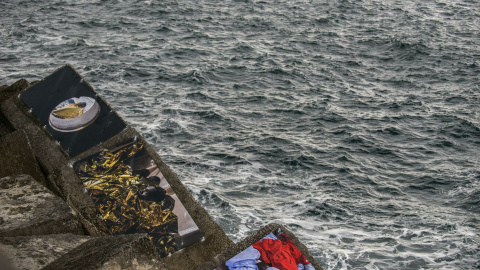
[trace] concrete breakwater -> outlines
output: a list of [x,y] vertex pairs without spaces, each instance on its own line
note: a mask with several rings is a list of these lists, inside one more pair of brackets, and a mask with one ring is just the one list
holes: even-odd
[[[294,247],[298,249],[308,265],[317,269],[322,269],[291,231],[278,224],[270,224],[235,245],[220,227],[192,196],[175,174],[137,131],[124,122],[116,113],[73,68],[67,65],[41,80],[31,84],[24,79],[0,88],[0,243],[2,269],[102,269],[228,269],[224,263],[273,231],[280,231]],[[54,105],[44,106],[47,102]]]

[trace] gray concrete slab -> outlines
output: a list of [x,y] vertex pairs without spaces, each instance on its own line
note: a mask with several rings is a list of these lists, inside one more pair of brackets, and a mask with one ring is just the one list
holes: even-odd
[[45,187],[41,185],[29,175],[19,175],[17,176],[7,177],[0,179],[0,237],[5,237],[67,233],[80,234],[84,234],[83,228],[77,217],[65,202],[49,191]]
[[22,91],[30,86],[30,84],[27,80],[23,79],[21,79],[9,86],[2,86],[0,89],[0,103],[8,99],[12,96],[17,95]]
[[3,137],[0,137],[0,178],[13,175],[26,174],[31,176],[40,183],[45,186],[47,186],[46,179],[41,171],[27,137],[24,131],[20,130],[11,133]]
[[155,269],[160,270],[165,269],[152,243],[145,234],[131,234],[129,235],[123,235],[99,237],[94,238],[82,244],[71,250],[42,269],[45,270],[62,270],[66,269],[75,270],[75,269],[82,270],[131,269],[146,269]]
[[29,113],[28,107],[19,100],[18,97],[14,96],[1,104],[1,109],[5,116],[16,130],[24,130],[31,144],[34,153],[43,171],[47,176],[47,186],[55,193],[60,195],[79,216],[83,225],[90,235],[108,235],[110,232],[101,218],[98,213],[90,197],[84,192],[84,188],[73,170],[69,161],[69,157],[59,144],[53,138],[33,114]]
[[32,270],[37,270],[42,268],[48,264],[54,261],[74,248],[93,238],[85,235],[63,234],[51,234],[49,235],[21,236],[13,237],[6,237],[0,238],[0,247],[11,266],[17,269]]
[[322,268],[314,259],[306,247],[306,246],[301,243],[296,236],[282,225],[281,224],[271,223],[252,234],[233,246],[225,250],[221,253],[217,255],[210,261],[197,268],[197,270],[210,270],[215,269],[224,264],[228,260],[235,256],[261,239],[270,233],[278,229],[282,230],[301,252],[310,262],[316,270],[322,270]]
[[14,129],[13,127],[5,117],[1,111],[0,112],[0,137],[4,136],[14,131]]

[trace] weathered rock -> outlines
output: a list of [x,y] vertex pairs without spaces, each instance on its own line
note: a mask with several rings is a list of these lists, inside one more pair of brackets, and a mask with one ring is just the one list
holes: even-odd
[[75,248],[45,267],[44,270],[52,270],[75,269],[84,270],[93,269],[97,270],[118,269],[160,269],[165,269],[156,252],[155,248],[149,238],[144,234],[131,234],[129,235],[123,235],[99,237],[90,240]]
[[[283,226],[275,223],[271,223],[254,233],[253,235],[249,236],[233,246],[232,246],[216,256],[210,261],[197,268],[197,270],[210,270],[214,269],[223,264],[227,261],[258,241],[270,233],[277,229],[281,229],[296,246],[309,261],[316,270],[322,270],[322,267],[314,260],[312,256],[308,250],[298,239],[293,233],[289,231]],[[182,269],[181,267],[176,269]]]
[[19,130],[0,138],[0,160],[0,178],[13,175],[23,174],[27,174],[31,176],[40,183],[45,186],[47,185],[45,178],[37,162],[27,137],[24,131]]
[[0,249],[0,269],[5,270],[18,270],[17,268],[13,266],[10,259],[7,255],[5,251],[1,248]]
[[13,127],[5,117],[1,111],[0,112],[0,137],[4,136],[14,131],[14,129]]
[[[0,137],[5,136],[5,135],[14,131],[13,127],[1,112],[0,113]],[[15,83],[11,85],[13,86],[4,85],[0,86],[0,103],[7,99],[8,98],[12,95],[13,95],[9,89],[14,88]],[[25,81],[25,80],[21,80],[19,84],[22,84],[23,81]],[[21,91],[23,87],[22,86],[20,91]]]
[[0,88],[0,103],[8,99],[12,96],[17,95],[22,91],[29,87],[30,86],[29,82],[24,79],[21,79],[16,82],[10,86]]
[[19,176],[7,177],[0,179],[0,237],[15,236],[39,235],[65,233],[84,234],[83,229],[77,217],[73,214],[71,209],[63,201],[40,184],[29,175],[17,175]]
[[33,270],[41,269],[41,268],[54,261],[74,248],[91,239],[92,237],[84,235],[64,234],[53,234],[49,235],[29,236],[8,237],[0,238],[0,249],[2,249],[9,260],[12,266],[18,269]]

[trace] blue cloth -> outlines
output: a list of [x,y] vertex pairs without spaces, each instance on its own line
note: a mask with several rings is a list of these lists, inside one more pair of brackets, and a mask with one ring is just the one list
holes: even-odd
[[277,238],[273,233],[269,233],[269,234],[262,238],[260,241],[263,241],[265,239],[269,239],[276,240]]
[[226,262],[226,266],[228,266],[230,270],[258,270],[258,267],[256,265],[257,261],[260,257],[260,252],[251,246],[249,247]]
[[315,270],[315,268],[310,264],[312,263],[310,263],[306,265],[298,264],[298,270]]

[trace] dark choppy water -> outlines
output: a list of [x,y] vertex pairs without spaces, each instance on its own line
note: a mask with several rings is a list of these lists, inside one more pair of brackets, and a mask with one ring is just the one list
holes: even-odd
[[135,1],[43,0],[39,1],[3,0],[0,4],[0,84],[12,83],[21,78],[32,80],[42,78],[65,63],[71,63],[113,107],[153,145],[195,196],[233,240],[237,241],[270,222],[284,223],[307,245],[317,261],[327,269],[407,269],[438,268],[468,269],[480,267],[480,109],[480,2],[464,0],[395,1],[391,0],[335,1],[230,1]]

